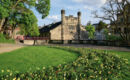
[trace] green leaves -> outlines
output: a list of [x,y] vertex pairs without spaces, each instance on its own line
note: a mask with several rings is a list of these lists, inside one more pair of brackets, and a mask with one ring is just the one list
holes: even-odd
[[[39,34],[38,26],[37,23],[37,19],[33,12],[34,11],[31,11],[32,6],[34,9],[35,7],[37,11],[41,14],[42,14],[42,18],[44,18],[49,14],[50,6],[50,0],[0,0],[0,19],[5,19],[5,18],[9,21],[5,21],[4,25],[5,24],[11,26],[12,29],[14,29],[18,26],[21,27],[22,30],[21,33],[27,35],[34,36],[38,36]],[[8,27],[9,26],[4,26],[4,27]],[[2,27],[3,28],[3,24]],[[13,33],[13,30],[12,31]]]
[[50,0],[38,0],[36,4],[36,9],[41,15],[42,13],[42,17],[43,19],[49,14],[50,6]]
[[95,29],[95,27],[91,25],[87,25],[89,26],[86,26],[86,30],[88,31],[88,35],[89,39],[94,39]]
[[23,24],[21,25],[22,29],[21,27],[21,33],[25,34],[23,35],[37,36],[39,35],[39,31],[38,27],[37,22],[38,21],[36,17],[30,9],[30,12],[26,12],[22,13],[22,17],[20,21],[20,24]]
[[9,11],[7,9],[0,5],[0,19],[2,19],[9,16]]

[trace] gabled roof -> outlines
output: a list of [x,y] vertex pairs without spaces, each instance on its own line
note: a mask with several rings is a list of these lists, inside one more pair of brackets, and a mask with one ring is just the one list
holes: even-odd
[[39,29],[40,33],[47,32],[48,32],[53,29],[57,27],[61,24],[61,20],[60,22],[53,23],[45,26]]

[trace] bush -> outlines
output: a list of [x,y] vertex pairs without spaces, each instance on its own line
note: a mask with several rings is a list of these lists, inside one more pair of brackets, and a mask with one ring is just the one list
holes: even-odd
[[122,40],[121,37],[113,35],[108,35],[106,38],[106,40],[117,41]]
[[5,35],[0,33],[0,43],[14,43],[16,42],[12,39],[7,39],[7,36]]
[[71,48],[59,48],[62,49],[70,51],[75,51],[80,53],[80,54],[79,58],[75,61],[71,63],[67,64],[60,65],[56,67],[49,67],[47,68],[43,67],[43,69],[37,68],[38,70],[35,72],[19,73],[13,74],[13,72],[9,71],[9,74],[2,76],[1,74],[0,78],[3,79],[13,79],[30,80],[34,79],[39,80],[37,79],[50,80],[83,80],[120,80],[118,79],[123,80],[126,78],[128,70],[128,61],[125,59],[119,57],[115,55],[107,53],[108,52],[100,52],[88,49],[87,50],[83,49]]

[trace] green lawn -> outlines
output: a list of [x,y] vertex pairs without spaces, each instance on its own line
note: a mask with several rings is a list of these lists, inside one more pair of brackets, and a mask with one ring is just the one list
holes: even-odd
[[130,63],[130,52],[121,51],[117,51],[111,50],[112,51],[108,51],[108,52],[119,55],[121,57],[128,59],[129,65]]
[[0,54],[0,72],[1,74],[2,70],[7,70],[3,72],[5,73],[3,74],[6,74],[8,69],[13,71],[14,73],[14,71],[27,72],[28,70],[33,71],[37,70],[36,69],[45,67],[52,66],[56,66],[60,64],[68,63],[74,61],[76,58],[77,60],[78,55],[73,52],[69,52],[64,50],[52,48],[40,46],[32,46],[28,47],[25,47],[21,49],[20,49],[10,52],[2,54]]
[[104,50],[92,49],[95,51],[99,52],[103,52],[106,51],[104,52],[115,54],[126,59],[128,59],[129,64],[130,66],[130,52],[126,51],[122,51],[110,50]]

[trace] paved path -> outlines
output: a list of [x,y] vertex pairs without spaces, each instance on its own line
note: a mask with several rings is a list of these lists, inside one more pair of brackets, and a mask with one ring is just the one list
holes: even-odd
[[[95,45],[83,44],[60,44],[57,46],[69,46],[83,48],[90,48],[95,49],[108,50],[112,50],[121,51],[125,51],[130,52],[130,47],[120,47],[106,46],[99,46]],[[56,44],[51,44],[54,45]]]
[[[123,51],[125,51],[130,52],[130,47],[119,47],[105,46],[99,46],[95,45],[81,44],[49,44],[49,46],[57,46],[55,45],[62,46],[70,46],[80,48],[89,48],[96,49],[109,50]],[[16,44],[1,44],[0,42],[0,54],[5,52],[9,52],[23,47],[28,45]]]
[[9,52],[20,48],[25,47],[23,45],[19,44],[1,44],[0,42],[0,54],[5,52]]

